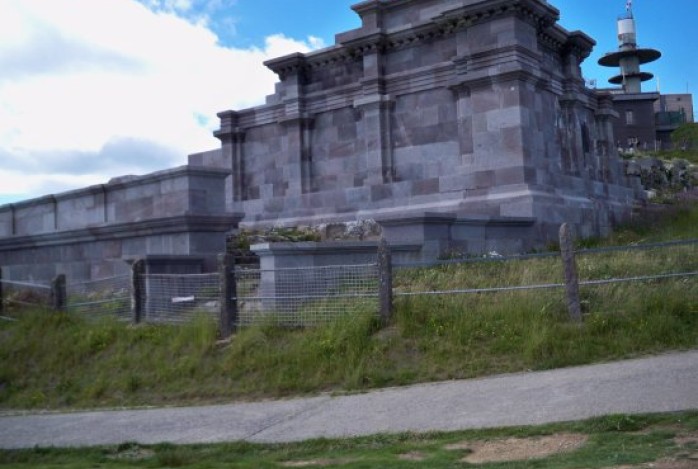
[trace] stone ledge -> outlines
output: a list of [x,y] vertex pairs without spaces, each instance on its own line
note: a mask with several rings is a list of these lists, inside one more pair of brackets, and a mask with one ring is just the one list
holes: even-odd
[[235,228],[243,215],[239,214],[218,216],[209,216],[187,215],[144,221],[98,226],[73,230],[33,235],[26,235],[4,238],[0,238],[0,251],[35,247],[40,245],[41,247],[86,242],[112,240],[155,235],[178,233],[225,232]]
[[56,194],[51,194],[35,198],[4,205],[0,205],[0,210],[28,208],[34,206],[72,198],[76,198],[83,195],[91,195],[132,186],[136,186],[153,183],[184,176],[212,176],[224,179],[229,175],[229,171],[225,169],[201,166],[194,166],[185,165],[175,168],[151,173],[144,175],[131,177],[127,176],[120,176],[124,179],[114,178],[109,183],[90,186],[88,187]]
[[[321,254],[331,254],[357,252],[368,252],[377,251],[378,246],[378,242],[374,241],[363,241],[351,242],[340,241],[336,242],[302,242],[294,243],[290,242],[278,243],[266,243],[253,245],[249,248],[260,256],[275,255],[289,255],[314,253]],[[390,245],[391,251],[420,251],[421,245],[412,243]]]

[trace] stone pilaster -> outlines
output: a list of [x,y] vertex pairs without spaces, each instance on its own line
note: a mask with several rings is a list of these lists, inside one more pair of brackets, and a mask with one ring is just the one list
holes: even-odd
[[456,109],[458,125],[458,135],[461,163],[463,165],[468,165],[472,163],[474,149],[473,144],[473,112],[471,98],[471,91],[469,87],[464,85],[459,84],[464,80],[467,73],[467,58],[459,57],[454,60],[455,79],[454,84],[451,88],[454,94],[456,101]]
[[[366,185],[377,185],[393,181],[394,172],[391,115],[395,101],[386,92],[384,70],[384,47],[386,39],[382,31],[368,36],[363,37],[359,46],[363,53],[363,78],[361,82],[363,96],[355,100],[354,105],[361,113],[365,146],[364,155],[365,163],[361,165],[366,172]],[[372,27],[379,31],[382,26],[380,4],[376,3],[363,12],[364,25],[368,21]]]
[[312,163],[311,146],[313,125],[313,118],[306,113],[305,104],[305,86],[307,79],[307,60],[303,54],[298,53],[266,62],[268,67],[278,74],[281,80],[279,92],[283,106],[283,116],[278,122],[285,128],[285,137],[283,142],[285,161],[279,161],[282,171],[281,176],[282,180],[275,183],[274,196],[296,196],[312,191],[311,161]]
[[217,114],[221,121],[221,128],[213,134],[221,141],[222,157],[226,167],[230,168],[232,177],[232,198],[234,202],[239,202],[245,200],[244,173],[244,147],[245,131],[239,127],[239,114],[232,111],[228,111]]
[[313,119],[307,116],[297,116],[282,120],[280,124],[284,126],[286,131],[286,146],[288,158],[283,169],[283,180],[288,182],[287,195],[297,195],[310,192],[312,191],[312,143]]
[[365,146],[361,167],[367,171],[366,185],[377,185],[392,181],[394,172],[392,146],[392,133],[390,120],[394,102],[389,95],[373,95],[357,99],[353,106],[361,112],[362,120],[362,135]]

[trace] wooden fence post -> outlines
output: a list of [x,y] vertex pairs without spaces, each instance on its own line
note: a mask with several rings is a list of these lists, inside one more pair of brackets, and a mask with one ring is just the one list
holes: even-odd
[[219,304],[220,308],[219,323],[220,334],[222,339],[226,339],[230,337],[236,328],[238,320],[238,310],[237,293],[235,273],[235,257],[231,254],[220,254],[218,260],[220,293]]
[[143,282],[145,269],[145,262],[143,259],[139,259],[134,261],[131,267],[131,304],[132,320],[134,324],[138,324],[143,320],[144,288]]
[[381,321],[384,326],[388,324],[391,318],[393,306],[392,283],[392,261],[390,248],[386,240],[382,238],[378,247],[378,256],[377,260],[378,268],[379,292],[379,310]]
[[66,278],[64,274],[59,274],[52,280],[51,285],[50,304],[51,308],[55,311],[65,311],[66,307],[67,298],[66,291]]
[[560,228],[559,236],[560,242],[561,255],[563,263],[567,306],[571,319],[577,322],[582,321],[578,276],[573,242],[571,232],[568,224],[564,223]]
[[2,278],[3,280],[2,271],[2,267],[0,267],[0,314],[4,313],[4,298],[3,285]]

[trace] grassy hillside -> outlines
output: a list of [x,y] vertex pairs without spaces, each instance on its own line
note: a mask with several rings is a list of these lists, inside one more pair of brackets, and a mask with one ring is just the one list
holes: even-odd
[[[580,327],[568,321],[561,290],[542,290],[493,294],[396,297],[396,312],[389,327],[381,329],[374,315],[357,305],[356,311],[333,324],[301,331],[266,326],[248,327],[224,344],[216,340],[216,325],[203,317],[187,326],[129,325],[113,321],[88,322],[80,318],[40,311],[24,314],[17,322],[0,321],[0,408],[52,408],[184,404],[282,396],[323,391],[350,391],[385,386],[581,364],[676,349],[698,347],[698,277],[582,288],[585,321]],[[502,263],[450,265],[435,268],[398,270],[395,281],[396,292],[503,285],[559,282],[559,260],[552,258]],[[614,253],[578,258],[581,279],[598,279],[646,272],[657,273],[687,268],[696,263],[696,247],[657,252]],[[633,226],[617,231],[608,244],[698,237],[698,208],[674,211],[669,217],[650,226]]]

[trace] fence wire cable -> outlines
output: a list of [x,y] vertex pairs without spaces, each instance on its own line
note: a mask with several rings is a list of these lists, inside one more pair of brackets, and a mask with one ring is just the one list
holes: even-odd
[[[425,267],[431,267],[464,264],[490,263],[519,260],[539,259],[557,257],[561,255],[559,251],[544,252],[513,255],[497,255],[485,254],[480,257],[473,257],[446,259],[433,261],[415,262],[396,263],[392,266],[397,269]],[[575,254],[579,256],[590,254],[595,254],[631,251],[637,251],[661,248],[688,246],[698,245],[698,239],[691,239],[687,240],[682,240],[653,243],[636,244],[625,246],[614,246],[583,249],[576,250]]]
[[561,256],[559,251],[546,252],[503,256],[505,255],[484,255],[481,257],[474,257],[447,259],[433,261],[413,262],[397,263],[393,264],[393,268],[399,269],[425,267],[447,266],[451,265],[485,263],[491,263],[509,261],[519,260],[540,259]]
[[51,285],[37,284],[28,282],[12,281],[8,280],[0,279],[0,283],[12,286],[21,286],[31,288],[40,289],[51,290]]
[[[477,288],[469,289],[460,289],[437,291],[404,292],[394,291],[393,295],[406,297],[413,296],[431,296],[463,294],[491,293],[513,291],[538,290],[546,289],[565,288],[565,283],[557,283],[553,284],[546,284],[503,287]],[[589,286],[619,283],[638,282],[667,279],[674,278],[698,276],[698,271],[692,272],[665,274],[646,276],[597,280],[580,281],[579,286]]]
[[0,279],[0,282],[3,286],[3,304],[10,308],[14,306],[37,307],[44,307],[48,306],[50,297],[51,285],[40,284],[29,281],[19,281],[4,279]]
[[131,318],[131,275],[121,275],[95,280],[76,282],[70,282],[66,283],[67,305],[67,310],[72,313],[83,315],[89,318],[105,317],[109,316],[127,320]]
[[644,276],[621,278],[612,279],[594,280],[580,281],[579,285],[585,286],[596,285],[601,285],[617,283],[638,282],[674,278],[698,276],[698,271],[694,272],[677,273],[667,274],[662,274],[650,276]]
[[647,243],[624,246],[614,246],[594,248],[577,250],[575,254],[580,255],[602,253],[643,250],[662,248],[698,245],[698,239],[691,239],[689,240],[682,240],[654,243]]

